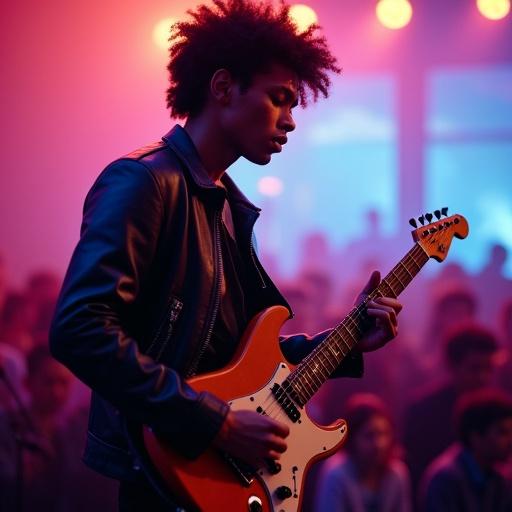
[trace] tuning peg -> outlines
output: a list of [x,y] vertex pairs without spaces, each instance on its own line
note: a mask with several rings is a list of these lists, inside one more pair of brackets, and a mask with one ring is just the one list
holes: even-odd
[[412,217],[409,221],[409,223],[412,227],[417,228],[417,224],[415,219],[413,218]]
[[429,224],[431,222],[433,217],[432,213],[427,213],[426,212],[425,217],[427,220]]
[[418,216],[418,220],[421,224],[422,225],[426,224],[425,223],[425,219],[423,215],[419,217]]
[[443,207],[441,210],[442,215],[447,216],[448,216],[448,207]]
[[441,214],[440,210],[435,210],[434,213],[435,217],[439,220],[441,218]]

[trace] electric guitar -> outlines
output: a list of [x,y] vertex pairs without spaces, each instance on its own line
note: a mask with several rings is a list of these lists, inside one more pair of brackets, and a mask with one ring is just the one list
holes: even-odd
[[468,223],[462,215],[447,216],[447,207],[434,212],[437,221],[432,214],[419,217],[420,226],[412,219],[414,246],[362,303],[354,307],[341,323],[297,366],[288,363],[280,349],[278,339],[280,329],[289,316],[288,310],[282,306],[271,307],[261,312],[252,319],[243,336],[237,353],[230,364],[221,370],[191,378],[187,383],[197,391],[207,390],[227,402],[234,410],[250,410],[279,419],[290,427],[290,433],[286,440],[288,448],[279,461],[269,461],[265,467],[251,468],[211,447],[195,460],[186,459],[178,454],[162,439],[155,435],[149,427],[143,426],[140,436],[152,473],[157,476],[158,484],[183,503],[187,511],[228,512],[290,512],[300,510],[305,478],[312,463],[338,451],[347,437],[347,426],[343,418],[328,426],[317,425],[307,415],[305,405],[361,338],[368,318],[365,312],[367,302],[379,296],[397,297],[401,293],[430,258],[442,262],[447,256],[453,237],[464,239],[468,233]]

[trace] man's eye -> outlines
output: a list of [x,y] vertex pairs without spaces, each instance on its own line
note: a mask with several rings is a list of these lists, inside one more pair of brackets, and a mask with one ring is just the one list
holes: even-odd
[[272,96],[271,98],[273,103],[277,106],[281,106],[285,104],[285,98],[278,96]]

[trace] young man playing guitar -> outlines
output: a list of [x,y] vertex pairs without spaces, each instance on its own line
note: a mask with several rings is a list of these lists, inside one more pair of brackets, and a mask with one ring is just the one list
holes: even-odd
[[[176,451],[192,460],[212,445],[255,468],[267,460],[277,460],[286,449],[287,425],[251,410],[233,410],[213,393],[195,391],[185,379],[221,368],[229,362],[250,319],[261,310],[278,304],[289,307],[259,262],[253,246],[253,226],[260,212],[237,188],[225,172],[240,156],[262,166],[270,162],[272,154],[281,151],[295,125],[292,110],[299,103],[305,105],[308,94],[327,96],[330,83],[327,73],[340,71],[323,38],[313,29],[300,33],[288,16],[288,8],[237,0],[216,0],[214,6],[201,6],[191,13],[192,19],[175,26],[172,40],[167,101],[172,116],[186,120],[183,127],[176,125],[162,140],[112,162],[99,176],[86,198],[80,239],[70,262],[51,330],[52,353],[93,389],[89,434],[84,461],[95,470],[120,481],[120,510],[172,510],[149,485],[122,427],[126,420],[148,425],[171,444]],[[368,303],[367,314],[373,321],[356,351],[352,351],[335,372],[338,377],[362,375],[362,352],[379,348],[396,335],[400,303],[394,298],[382,297]],[[296,364],[329,333],[314,336],[298,335],[281,339],[281,347],[288,360]],[[379,284],[380,276],[375,271],[360,295],[365,296]]]

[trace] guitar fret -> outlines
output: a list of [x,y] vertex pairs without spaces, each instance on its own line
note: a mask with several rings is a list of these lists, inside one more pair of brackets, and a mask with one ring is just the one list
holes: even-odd
[[[355,343],[357,343],[357,339],[344,323],[342,323],[337,327],[341,327],[345,329],[345,330],[350,336],[354,342]],[[337,332],[340,338],[348,349],[350,351],[353,347],[349,345],[345,339],[338,330],[338,328],[336,328],[336,332]]]
[[412,250],[409,255],[409,257],[415,264],[418,268],[419,271],[422,268],[420,264],[419,265],[412,253]]
[[338,361],[339,353],[335,351],[333,347],[329,344],[327,344],[327,347],[331,352],[336,359]]
[[404,268],[409,276],[410,276],[411,279],[411,281],[414,276],[410,273],[405,264],[401,261],[399,264]]
[[383,280],[383,281],[392,293],[392,296],[396,298],[399,295],[392,286],[390,282],[386,279]]
[[397,297],[404,289],[405,288],[403,284],[398,277],[394,271],[392,270],[390,273],[390,277],[396,281],[396,284],[398,292],[396,293]]
[[[358,334],[362,334],[362,330],[359,325],[352,317],[352,315],[348,315],[347,317],[347,321],[352,322],[352,323],[356,329],[356,330]],[[351,336],[354,338],[355,340],[355,336]]]
[[[324,357],[329,363],[332,367],[332,372],[337,366],[337,362],[334,362],[332,360],[328,355],[328,354],[324,352]],[[330,348],[328,344],[326,347],[328,351],[329,347]],[[334,360],[336,361],[336,359]]]
[[321,351],[321,363],[324,368],[328,373],[327,374],[327,378],[333,370],[337,367],[336,366],[332,361],[329,356],[325,351]]
[[300,383],[295,383],[295,379],[292,380],[294,381],[290,380],[288,381],[293,390],[299,398],[301,401],[304,405],[307,401],[307,396],[305,399],[304,395],[304,391]]

